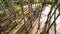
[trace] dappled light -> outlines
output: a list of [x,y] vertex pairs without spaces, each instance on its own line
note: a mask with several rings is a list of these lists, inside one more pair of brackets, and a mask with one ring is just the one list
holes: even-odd
[[0,34],[60,34],[60,0],[0,0]]

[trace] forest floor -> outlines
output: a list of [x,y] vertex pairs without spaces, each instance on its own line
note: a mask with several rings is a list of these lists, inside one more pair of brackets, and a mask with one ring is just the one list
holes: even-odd
[[[40,34],[40,32],[43,28],[45,22],[47,18],[47,16],[50,10],[51,6],[52,5],[49,5],[45,7],[42,13],[41,17],[41,21],[40,24],[41,22],[40,28],[41,29],[39,29],[37,34]],[[30,29],[29,34],[36,34],[38,26],[38,17],[35,22],[35,23],[34,27]],[[60,17],[56,20],[57,28],[57,34],[59,34],[60,32]],[[51,34],[53,34],[54,28],[52,26],[50,33]],[[58,8],[56,14],[57,16],[59,12],[58,13]],[[51,20],[55,19],[54,18],[53,16]],[[27,5],[23,7],[29,6]],[[36,7],[34,6],[33,6],[34,8]],[[53,10],[54,12],[54,7]]]

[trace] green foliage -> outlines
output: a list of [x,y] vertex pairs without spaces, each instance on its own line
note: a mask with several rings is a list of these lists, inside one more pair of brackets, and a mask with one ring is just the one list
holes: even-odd
[[[38,0],[32,0],[32,3],[36,3],[40,1]],[[23,2],[28,3],[28,0],[23,0]]]
[[39,0],[33,0],[33,3],[37,3],[41,1]]
[[15,2],[19,2],[19,0],[15,0]]
[[18,5],[14,6],[15,13],[19,13],[21,10],[20,6],[16,6]]
[[39,0],[34,0],[34,3],[37,3],[38,1]]
[[29,1],[27,0],[23,0],[23,2],[27,3]]
[[52,2],[54,0],[45,0],[48,2]]
[[1,0],[2,6],[7,7],[7,3],[6,0],[2,0],[2,2]]
[[[21,10],[20,6],[15,4],[13,3],[14,2],[10,3],[11,7],[12,7],[13,10],[14,8],[15,13],[19,13],[20,9]],[[15,1],[18,2],[17,0]]]

